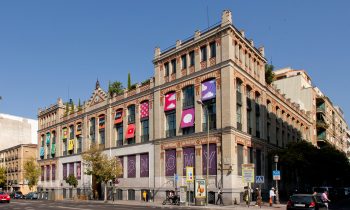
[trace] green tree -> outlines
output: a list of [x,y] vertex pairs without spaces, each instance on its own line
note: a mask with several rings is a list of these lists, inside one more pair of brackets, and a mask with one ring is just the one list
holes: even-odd
[[274,74],[273,69],[274,71],[274,66],[271,64],[266,64],[265,67],[265,79],[266,83],[270,85],[274,80]]
[[70,114],[73,114],[75,110],[74,109],[74,103],[72,99],[70,102]]
[[112,85],[110,82],[109,84],[108,91],[111,97],[113,94],[117,94],[118,95],[123,93],[123,90],[124,88],[121,82],[117,81],[113,82]]
[[131,84],[131,76],[129,71],[128,76],[128,83],[127,84],[128,90],[130,90],[132,85]]
[[82,107],[81,102],[79,97],[78,106],[78,111],[82,111]]
[[78,184],[78,180],[77,179],[74,175],[71,174],[65,179],[66,183],[75,188],[76,188]]
[[104,201],[107,202],[107,185],[109,181],[114,180],[121,175],[122,171],[122,167],[120,162],[118,161],[116,157],[109,157],[101,151],[103,150],[99,148],[97,144],[91,145],[91,148],[87,152],[82,155],[83,160],[86,165],[86,170],[84,173],[88,175],[91,175],[95,177],[97,182],[105,184],[104,185]]
[[66,117],[69,113],[69,104],[67,101],[66,104],[64,116],[65,115]]
[[32,190],[33,187],[37,185],[38,181],[41,171],[40,167],[39,166],[34,158],[31,158],[25,162],[24,163],[24,178],[29,181],[28,182],[29,189]]
[[4,167],[0,167],[0,186],[3,187],[4,187],[4,186],[6,182],[6,169]]

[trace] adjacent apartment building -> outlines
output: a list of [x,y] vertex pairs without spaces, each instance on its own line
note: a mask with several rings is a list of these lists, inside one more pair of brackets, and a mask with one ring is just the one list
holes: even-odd
[[303,70],[295,70],[291,68],[286,68],[275,71],[275,80],[273,83],[284,95],[292,101],[300,105],[300,108],[310,112],[312,116],[313,125],[312,130],[313,130],[312,135],[317,141],[317,146],[322,147],[326,142],[333,145],[341,151],[347,153],[347,136],[348,126],[345,120],[343,112],[340,107],[334,105],[330,99],[317,87],[313,86],[310,76]]
[[24,194],[30,192],[28,185],[24,178],[24,163],[32,158],[37,158],[37,144],[20,144],[20,145],[14,146],[0,151],[0,167],[5,168],[6,183],[3,190],[12,191],[20,191]]
[[[126,200],[140,200],[143,190],[153,194],[155,200],[165,199],[166,193],[178,186],[187,185],[185,176],[186,166],[194,167],[194,176],[198,179],[208,177],[209,203],[214,201],[219,186],[224,190],[225,204],[240,202],[240,194],[247,184],[242,182],[242,164],[253,163],[255,167],[255,175],[262,175],[266,177],[264,188],[272,187],[271,166],[273,161],[268,154],[271,150],[285,147],[287,143],[304,140],[309,141],[316,145],[317,140],[313,138],[313,124],[312,115],[287,99],[281,92],[265,83],[264,67],[266,63],[264,48],[256,48],[253,41],[246,38],[244,32],[234,27],[230,11],[223,11],[220,23],[204,31],[196,31],[193,37],[182,41],[178,40],[174,46],[162,51],[156,47],[153,61],[154,65],[154,77],[119,95],[108,95],[97,82],[90,99],[81,107],[68,111],[61,98],[55,104],[38,112],[39,127],[38,138],[38,160],[43,172],[38,186],[40,191],[49,192],[57,199],[66,198],[90,189],[102,195],[101,189],[92,177],[84,174],[84,165],[81,158],[81,153],[87,150],[92,143],[97,143],[104,148],[106,154],[120,159],[124,169],[116,187],[116,198]],[[70,174],[74,174],[78,179],[79,184],[75,193],[63,180]],[[189,189],[193,195],[196,189],[190,183]]]

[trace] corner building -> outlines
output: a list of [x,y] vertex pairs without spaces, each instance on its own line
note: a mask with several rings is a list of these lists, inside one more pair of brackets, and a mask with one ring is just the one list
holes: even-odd
[[[263,48],[256,49],[252,40],[246,39],[243,31],[238,31],[232,24],[231,11],[224,11],[220,23],[202,32],[196,31],[193,37],[183,41],[177,41],[175,46],[163,51],[156,47],[153,61],[155,70],[154,77],[131,90],[125,90],[124,94],[109,96],[97,85],[90,100],[79,110],[65,116],[66,111],[62,101],[46,109],[39,111],[39,139],[47,139],[48,134],[56,136],[54,157],[48,143],[42,140],[38,148],[40,154],[39,161],[44,168],[55,166],[56,181],[42,179],[40,186],[45,192],[55,188],[62,197],[67,197],[67,191],[61,190],[68,187],[63,180],[66,173],[81,174],[77,194],[86,189],[98,189],[92,178],[83,174],[84,167],[81,161],[80,152],[86,151],[92,142],[97,142],[104,148],[106,153],[120,158],[125,172],[117,185],[117,199],[130,200],[140,200],[143,189],[152,191],[156,200],[164,199],[168,191],[174,190],[174,186],[186,186],[185,166],[193,166],[195,178],[206,178],[208,156],[209,187],[209,203],[214,201],[218,187],[223,187],[225,205],[241,200],[240,195],[246,183],[242,183],[242,163],[255,163],[255,175],[265,175],[264,189],[272,186],[271,167],[273,160],[267,157],[269,150],[285,147],[288,142],[306,140],[316,144],[310,137],[311,120],[310,115],[288,100],[277,90],[265,83],[264,67],[266,63]],[[40,124],[49,115],[49,124]],[[190,191],[194,194],[194,187],[190,185]],[[209,139],[209,154],[206,153]],[[174,177],[175,173],[178,177],[175,184]],[[53,173],[48,168],[47,173]],[[51,155],[47,156],[50,149]]]

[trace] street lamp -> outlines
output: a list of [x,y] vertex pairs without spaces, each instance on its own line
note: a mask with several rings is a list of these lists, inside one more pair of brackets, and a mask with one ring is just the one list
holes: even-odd
[[[278,184],[278,179],[276,179],[276,203],[279,204],[279,199]],[[276,154],[274,157],[275,167],[276,165],[276,172],[278,170],[277,167],[279,159],[279,156]]]
[[197,103],[201,105],[205,109],[207,117],[207,151],[206,172],[206,201],[206,205],[208,205],[208,194],[209,178],[209,121],[209,113],[207,105],[204,104],[201,100],[197,100]]

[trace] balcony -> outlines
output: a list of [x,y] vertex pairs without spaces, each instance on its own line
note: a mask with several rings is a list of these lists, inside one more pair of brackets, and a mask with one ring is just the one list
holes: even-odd
[[318,113],[325,113],[325,108],[324,104],[320,106],[317,106],[316,111]]
[[321,142],[325,142],[326,140],[326,133],[324,132],[322,133],[317,135],[317,141]]
[[327,129],[329,126],[329,124],[324,120],[319,120],[319,118],[316,122],[316,127],[319,128]]
[[167,137],[172,137],[176,136],[176,129],[169,129],[171,130],[166,130],[166,137],[169,138]]

